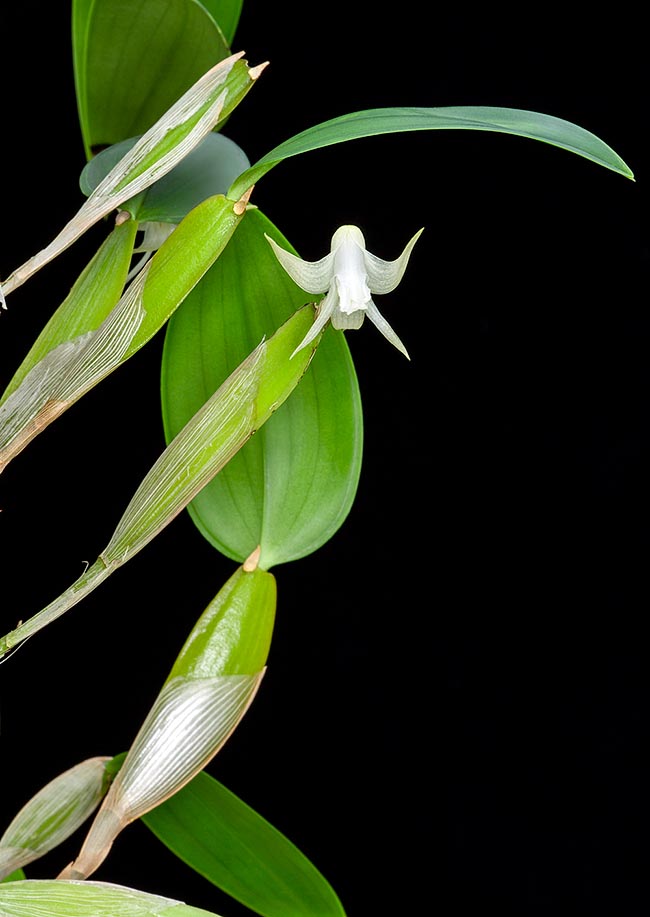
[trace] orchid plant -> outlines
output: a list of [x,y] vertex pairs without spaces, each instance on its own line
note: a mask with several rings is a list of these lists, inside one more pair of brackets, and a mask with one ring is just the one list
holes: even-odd
[[[86,201],[49,244],[2,280],[0,334],[11,332],[12,294],[102,220],[106,231],[100,246],[20,363],[0,399],[0,471],[19,456],[42,431],[164,329],[165,339],[161,379],[162,421],[167,445],[122,511],[109,542],[79,578],[41,610],[3,606],[0,659],[11,666],[13,651],[80,602],[186,509],[199,532],[234,565],[231,575],[197,617],[132,745],[121,754],[89,757],[35,790],[0,836],[0,915],[206,915],[205,911],[153,893],[93,879],[121,831],[138,818],[188,867],[263,917],[342,917],[345,906],[322,873],[282,834],[204,770],[233,733],[263,686],[277,608],[274,568],[316,552],[341,528],[353,504],[361,471],[363,416],[358,380],[345,334],[363,328],[365,316],[408,359],[407,349],[372,299],[383,295],[390,310],[422,227],[393,261],[368,252],[362,228],[344,223],[333,232],[330,251],[317,261],[304,261],[273,220],[255,205],[255,188],[275,165],[320,148],[382,134],[439,130],[495,131],[555,145],[631,179],[631,170],[607,144],[578,125],[538,112],[488,107],[382,108],[344,114],[290,137],[254,163],[226,134],[231,121],[244,116],[247,93],[263,91],[264,61],[250,66],[243,51],[233,51],[243,0],[143,0],[133,9],[115,0],[73,0],[72,53],[81,139],[87,163],[79,179]],[[78,856],[49,879],[29,878],[29,864],[81,831]],[[408,327],[408,304],[402,303],[400,325]],[[175,48],[171,67],[165,50]]]

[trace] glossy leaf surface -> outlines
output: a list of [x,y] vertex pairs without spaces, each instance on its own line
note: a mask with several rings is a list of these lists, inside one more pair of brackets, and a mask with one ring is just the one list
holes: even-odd
[[182,790],[162,805],[148,813],[142,820],[159,839],[195,871],[263,917],[343,917],[344,911],[332,887],[311,862],[284,836],[246,804],[205,772],[201,772]]
[[87,158],[103,147],[144,132],[206,71],[230,53],[225,37],[203,4],[191,0],[76,0],[73,6],[73,61],[80,127]]
[[[344,334],[328,328],[301,385],[270,421],[194,500],[188,509],[197,527],[218,550],[241,563],[260,544],[262,569],[310,554],[327,541],[341,525],[352,505],[360,473],[362,449],[362,414],[357,379]],[[265,231],[286,248],[292,248],[275,226],[258,210],[250,208],[221,257],[170,321],[165,340],[162,376],[163,419],[168,442],[213,392],[223,376],[309,297],[283,271],[264,236]]]
[[[633,178],[633,172],[615,151],[594,134],[571,122],[548,115],[526,110],[480,106],[455,106],[435,108],[380,108],[350,113],[318,124],[296,135],[273,149],[259,160],[233,184],[228,196],[239,196],[278,163],[290,157],[327,146],[356,139],[390,133],[450,129],[475,130],[505,133],[544,142],[577,154],[629,178]],[[409,173],[398,187],[398,191],[408,190],[412,178]],[[418,183],[422,179],[418,171]]]

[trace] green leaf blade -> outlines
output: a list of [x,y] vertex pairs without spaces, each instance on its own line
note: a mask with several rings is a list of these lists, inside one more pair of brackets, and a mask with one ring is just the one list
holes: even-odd
[[[217,549],[240,563],[260,544],[260,564],[264,569],[307,555],[327,541],[347,516],[355,495],[360,473],[363,431],[360,395],[352,360],[343,333],[327,328],[307,374],[282,408],[190,505],[189,512],[200,531]],[[289,244],[260,210],[250,209],[223,254],[171,320],[166,335],[161,382],[164,424],[168,441],[211,394],[221,376],[308,298],[280,267],[263,233],[267,232],[288,248]]]
[[57,346],[98,327],[108,315],[119,299],[124,286],[130,265],[137,228],[136,222],[130,221],[120,226],[115,226],[73,285],[67,297],[48,321],[9,383],[0,400],[0,406],[12,392],[16,390],[30,370],[51,351]]
[[262,342],[229,376],[171,442],[151,468],[132,497],[109,542],[94,563],[69,587],[47,606],[0,639],[0,660],[14,647],[58,618],[89,594],[115,570],[138,552],[172,521],[268,420],[302,380],[320,341],[320,335],[291,359],[292,355],[313,323],[313,308],[306,306],[294,313],[269,339]]
[[594,134],[571,122],[549,115],[527,110],[482,106],[452,106],[436,108],[380,108],[350,113],[318,124],[296,135],[273,149],[259,160],[233,184],[228,196],[239,196],[274,166],[285,159],[306,152],[355,139],[391,133],[430,130],[465,129],[504,133],[548,143],[579,155],[630,179],[634,177],[630,168],[612,148]]
[[143,817],[144,823],[173,853],[198,873],[234,898],[264,917],[346,917],[341,903],[329,883],[296,846],[241,800],[208,774],[201,772],[185,787],[169,800]]
[[231,45],[240,19],[243,4],[243,0],[202,0],[203,5],[213,17],[221,30],[227,42]]
[[97,149],[145,132],[200,75],[230,53],[226,39],[215,21],[203,5],[193,0],[132,0],[117,3],[113,0],[95,0],[91,3],[78,4],[73,17],[73,45],[80,124],[88,159]]

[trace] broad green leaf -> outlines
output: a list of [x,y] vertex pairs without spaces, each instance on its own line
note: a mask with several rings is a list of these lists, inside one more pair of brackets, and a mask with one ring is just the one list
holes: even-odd
[[260,74],[262,67],[251,69],[239,54],[231,56],[208,71],[180,98],[165,113],[155,125],[146,132],[95,188],[73,217],[47,246],[14,271],[2,284],[4,295],[14,290],[68,247],[93,225],[123,203],[143,191],[170,171],[201,142],[220,118],[225,117],[244,97]]
[[[218,550],[240,563],[260,544],[260,566],[265,569],[309,554],[326,542],[342,524],[353,502],[360,473],[362,450],[362,411],[356,375],[344,334],[327,328],[305,380],[283,407],[228,465],[190,504],[189,511],[197,527]],[[221,257],[174,315],[167,329],[163,356],[162,385],[163,420],[167,439],[171,440],[216,388],[221,378],[307,298],[281,267],[264,236],[265,231],[287,249],[291,245],[258,209],[250,209]]]
[[[432,108],[381,108],[350,113],[318,124],[296,135],[273,149],[259,160],[233,184],[228,196],[238,198],[272,168],[286,158],[331,145],[360,138],[390,133],[429,130],[460,129],[499,132],[541,141],[577,154],[629,178],[633,178],[633,173],[616,152],[594,134],[573,123],[556,117],[526,110],[479,106],[460,106]],[[407,174],[406,183],[411,180]]]
[[174,519],[212,478],[261,427],[292,392],[301,380],[319,343],[319,337],[290,360],[291,355],[313,323],[314,312],[310,305],[295,313],[267,340],[263,341],[225,380],[219,388],[170,443],[145,477],[127,507],[108,544],[96,560],[73,584],[46,607],[0,639],[0,658],[4,657],[11,649],[62,615],[89,594],[117,568],[128,561]]
[[200,772],[189,784],[170,799],[143,817],[144,823],[174,854],[209,881],[263,917],[344,917],[343,908],[332,887],[311,862],[282,834],[240,799],[205,772]]
[[192,907],[179,901],[106,882],[28,879],[0,884],[0,917],[219,917],[215,913]]
[[205,5],[193,0],[83,0],[75,0],[73,7],[73,59],[79,119],[87,159],[101,148],[145,132],[203,73],[230,54],[226,38]]
[[[120,208],[129,212],[132,218],[140,222],[157,222],[178,223],[192,209],[205,199],[216,194],[225,194],[233,180],[250,165],[248,158],[238,145],[222,134],[209,133],[196,148],[168,173],[132,200],[122,203]],[[137,141],[136,136],[107,148],[92,159],[84,168],[80,177],[80,188],[88,197],[110,171]]]

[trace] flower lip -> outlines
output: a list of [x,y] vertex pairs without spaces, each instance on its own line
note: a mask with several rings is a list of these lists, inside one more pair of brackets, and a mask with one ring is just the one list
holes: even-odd
[[334,328],[342,330],[359,329],[367,315],[384,336],[410,360],[407,349],[373,303],[372,294],[385,294],[395,289],[403,277],[412,250],[423,229],[419,230],[407,244],[401,255],[395,261],[385,261],[367,250],[364,236],[359,227],[345,223],[332,234],[330,253],[318,261],[308,262],[285,250],[266,233],[267,238],[280,264],[299,287],[309,293],[326,293],[319,305],[313,326],[294,352],[294,354],[312,342],[330,320]]

